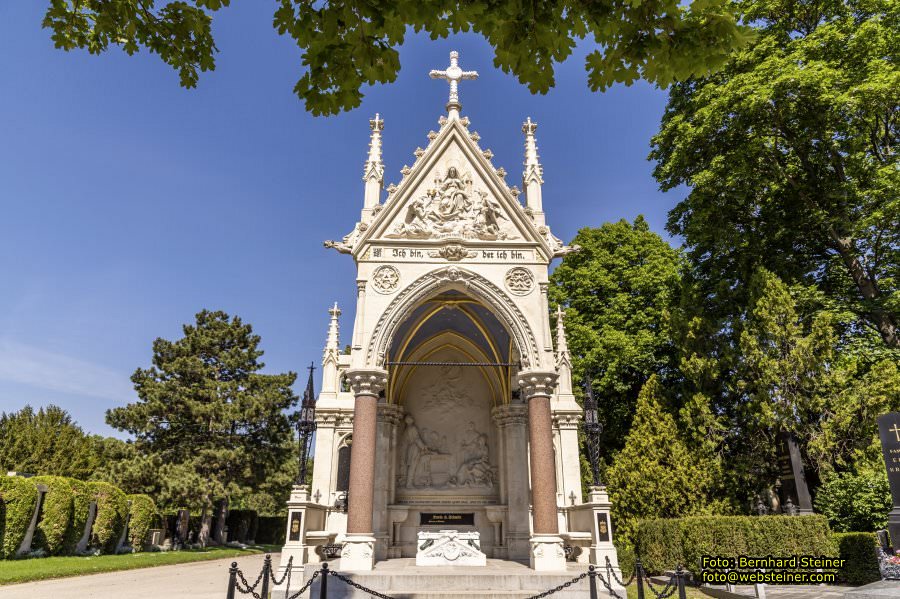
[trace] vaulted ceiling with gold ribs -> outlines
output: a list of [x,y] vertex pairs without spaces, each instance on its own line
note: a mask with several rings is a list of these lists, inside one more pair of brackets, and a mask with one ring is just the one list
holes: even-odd
[[481,373],[491,390],[493,406],[509,402],[511,374],[518,369],[519,357],[507,329],[484,304],[460,292],[448,291],[420,304],[398,328],[390,346],[387,362],[390,375],[388,398],[393,403],[403,403],[406,383],[419,369],[428,368],[451,374],[461,368],[474,369]]

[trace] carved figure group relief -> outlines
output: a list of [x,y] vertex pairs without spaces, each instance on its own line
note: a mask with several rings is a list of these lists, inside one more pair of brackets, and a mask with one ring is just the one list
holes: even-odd
[[486,191],[475,188],[470,172],[460,172],[456,166],[450,166],[443,177],[439,172],[434,181],[434,187],[427,190],[425,194],[413,200],[407,208],[403,222],[397,224],[386,236],[390,238],[410,239],[455,238],[490,240],[510,239],[513,235],[502,221],[508,220],[498,202],[492,199]]
[[[493,489],[497,481],[497,468],[491,465],[489,444],[487,435],[478,431],[474,423],[470,421],[460,439],[456,451],[450,451],[447,436],[438,432],[424,428],[420,429],[411,415],[406,415],[405,420],[403,462],[400,469],[399,482],[401,487],[407,489],[435,489],[476,488]],[[434,462],[437,458],[450,459],[449,477],[442,482],[432,475]]]

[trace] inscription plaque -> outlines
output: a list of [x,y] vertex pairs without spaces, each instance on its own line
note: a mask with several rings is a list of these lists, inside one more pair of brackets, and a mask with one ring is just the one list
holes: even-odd
[[302,513],[301,511],[292,511],[290,520],[289,539],[291,541],[301,541],[301,536]]
[[597,513],[598,541],[603,542],[608,542],[610,539],[610,533],[609,528],[608,515],[604,513]]
[[420,515],[420,526],[446,525],[474,526],[474,513],[448,513],[450,512],[434,513],[422,512]]

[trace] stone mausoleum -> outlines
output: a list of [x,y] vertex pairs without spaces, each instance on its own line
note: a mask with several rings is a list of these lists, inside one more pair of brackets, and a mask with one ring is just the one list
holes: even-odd
[[[601,487],[582,497],[578,432],[582,412],[572,393],[571,366],[561,314],[552,331],[548,301],[548,268],[553,260],[573,250],[553,235],[545,219],[535,122],[525,120],[523,190],[509,184],[461,113],[457,84],[478,74],[461,70],[455,51],[446,70],[429,73],[450,83],[450,97],[438,131],[429,131],[427,148],[416,148],[414,165],[403,168],[400,183],[383,189],[382,137],[384,124],[377,114],[371,121],[371,140],[364,168],[364,193],[359,221],[348,235],[325,245],[353,258],[358,268],[355,314],[350,339],[340,339],[340,308],[332,307],[323,360],[323,381],[316,408],[317,425],[311,486],[295,488],[289,503],[288,534],[282,557],[282,572],[291,556],[296,571],[325,560],[323,546],[341,544],[340,560],[329,560],[340,571],[369,571],[394,560],[419,566],[469,565],[474,569],[494,560],[518,563],[524,572],[563,572],[579,564],[618,565],[610,531],[608,498]],[[349,340],[350,354],[341,349]]]

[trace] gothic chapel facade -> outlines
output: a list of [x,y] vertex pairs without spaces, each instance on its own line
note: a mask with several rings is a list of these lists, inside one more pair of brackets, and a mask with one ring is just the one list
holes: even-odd
[[288,536],[281,560],[294,556],[294,566],[322,561],[322,545],[341,543],[340,570],[371,570],[377,561],[420,556],[422,532],[449,529],[472,532],[486,558],[524,562],[536,570],[565,571],[567,559],[604,565],[607,557],[618,567],[609,529],[609,503],[603,488],[593,489],[586,502],[582,495],[578,435],[581,411],[572,393],[571,366],[561,316],[555,331],[551,331],[548,300],[548,267],[552,260],[573,250],[553,235],[546,223],[541,193],[542,175],[535,138],[536,124],[527,119],[523,126],[525,151],[522,200],[518,189],[507,184],[504,169],[492,166],[492,152],[479,146],[479,137],[460,114],[457,84],[478,74],[460,70],[455,51],[448,69],[430,74],[450,82],[450,99],[438,131],[428,132],[428,147],[416,149],[414,165],[403,168],[400,184],[388,186],[383,198],[382,119],[371,119],[371,141],[364,169],[365,192],[360,219],[348,236],[325,245],[353,257],[358,267],[356,308],[348,355],[341,351],[338,305],[332,307],[324,356],[322,389],[318,398],[314,469],[310,488],[296,486],[289,502]]

